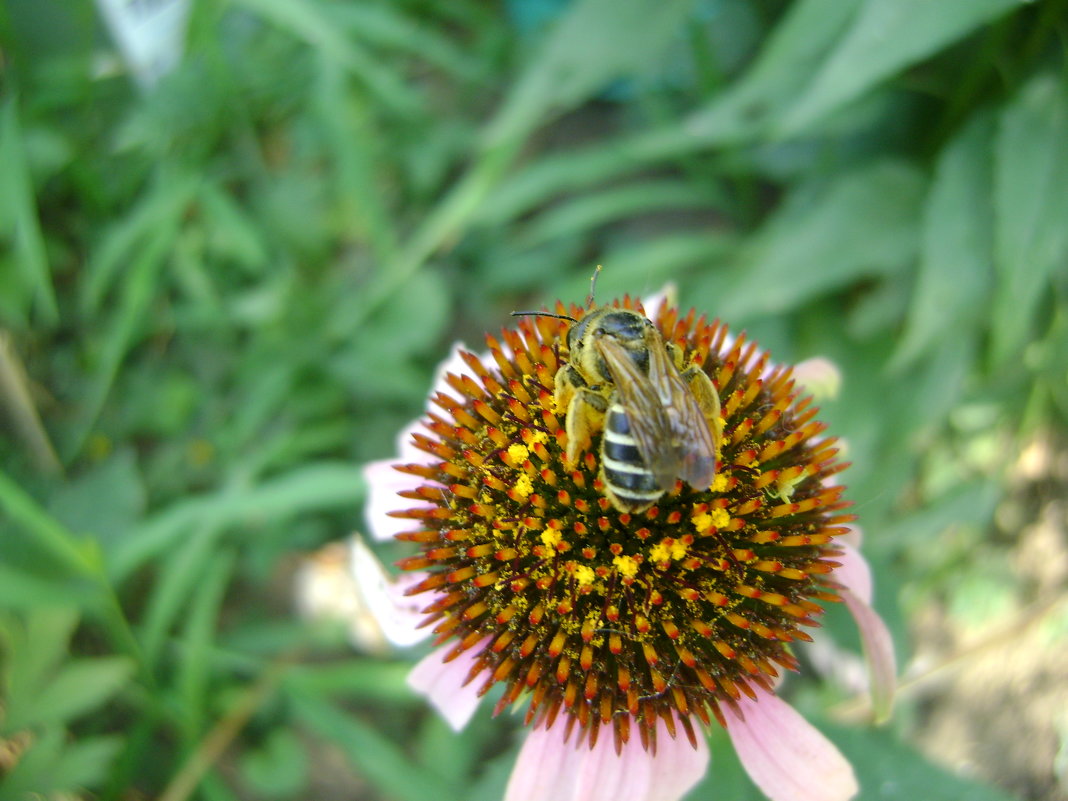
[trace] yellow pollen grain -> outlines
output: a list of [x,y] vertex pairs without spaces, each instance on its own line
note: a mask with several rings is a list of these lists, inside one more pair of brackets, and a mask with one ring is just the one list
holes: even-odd
[[710,529],[713,524],[711,515],[704,513],[693,515],[692,522],[697,532],[702,533]]
[[574,568],[573,574],[577,584],[581,587],[591,586],[595,579],[595,573],[593,569],[585,565],[579,565]]
[[526,446],[518,443],[514,443],[508,447],[507,452],[510,458],[517,464],[521,464],[529,457],[530,451]]
[[633,557],[626,555],[618,555],[613,560],[613,564],[624,577],[630,578],[636,575],[638,571],[638,563]]
[[538,444],[548,441],[549,436],[545,431],[539,430],[534,430],[530,437],[531,444]]
[[729,525],[731,519],[729,514],[725,509],[717,508],[711,512],[711,524],[718,529],[722,529]]
[[671,550],[662,542],[654,546],[650,551],[650,558],[656,562],[663,562],[668,561],[671,557]]
[[529,476],[524,473],[519,476],[513,486],[514,491],[520,498],[525,499],[533,493],[533,484]]
[[547,528],[541,533],[540,538],[541,542],[548,548],[555,549],[558,544],[562,541],[562,536],[560,532],[551,528]]
[[670,554],[672,559],[678,561],[685,557],[687,550],[687,546],[679,540],[675,540],[670,547]]
[[728,479],[726,475],[719,473],[716,476],[711,486],[711,491],[717,493],[721,493],[726,490],[728,483]]

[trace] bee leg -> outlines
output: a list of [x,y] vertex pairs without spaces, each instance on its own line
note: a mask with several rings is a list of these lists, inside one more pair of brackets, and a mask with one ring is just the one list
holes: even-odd
[[571,364],[565,364],[558,372],[555,378],[554,400],[557,411],[563,410],[568,408],[573,397],[580,388],[584,388],[588,385],[576,369]]
[[718,444],[722,435],[721,403],[719,395],[710,377],[699,367],[693,366],[681,373],[682,378],[688,383],[691,390],[711,428],[716,443]]
[[569,403],[565,426],[567,434],[567,447],[565,457],[566,464],[573,465],[577,463],[579,455],[590,447],[593,434],[603,427],[607,401],[604,397],[583,386],[575,391]]
[[573,383],[563,393],[559,392],[561,384],[556,382],[557,397],[564,396],[567,400],[567,417],[564,423],[564,428],[567,432],[567,451],[564,455],[565,464],[572,466],[576,465],[582,452],[589,449],[594,434],[604,426],[604,413],[608,408],[608,400],[585,386],[575,387]]

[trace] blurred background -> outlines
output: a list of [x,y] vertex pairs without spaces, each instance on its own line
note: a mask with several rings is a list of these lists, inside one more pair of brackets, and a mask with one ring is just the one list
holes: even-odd
[[[0,16],[0,798],[101,799],[500,799],[519,741],[517,720],[480,715],[457,736],[403,684],[416,650],[354,649],[343,627],[312,624],[295,613],[294,574],[343,579],[345,555],[321,548],[363,527],[363,464],[393,454],[398,430],[422,412],[434,367],[458,339],[475,348],[516,309],[584,299],[593,265],[604,264],[598,298],[651,293],[674,281],[680,302],[747,331],[780,362],[825,355],[840,366],[844,382],[822,415],[848,444],[848,483],[876,575],[876,603],[896,639],[903,682],[893,720],[879,729],[867,723],[855,636],[840,609],[826,616],[831,635],[785,692],[854,762],[866,799],[1068,799],[1068,296],[1068,2],[1001,0],[366,0],[5,0]],[[711,774],[690,798],[760,799],[717,730]]]

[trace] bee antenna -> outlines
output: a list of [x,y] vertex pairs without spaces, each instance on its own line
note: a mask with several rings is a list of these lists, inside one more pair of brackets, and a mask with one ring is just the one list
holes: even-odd
[[566,320],[573,322],[578,322],[576,319],[568,315],[559,314],[542,311],[513,311],[510,316],[543,316]]
[[587,297],[587,309],[593,308],[595,295],[595,289],[598,276],[602,268],[602,265],[597,265],[591,278],[590,287],[590,291]]

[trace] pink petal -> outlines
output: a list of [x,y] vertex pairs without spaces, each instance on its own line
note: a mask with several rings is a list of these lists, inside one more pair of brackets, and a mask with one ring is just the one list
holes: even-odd
[[864,602],[870,604],[872,597],[872,589],[873,585],[870,568],[866,560],[858,550],[840,539],[835,539],[835,546],[844,550],[843,555],[834,559],[842,565],[834,569],[833,577],[847,587],[856,596]]
[[448,663],[442,660],[451,649],[451,645],[436,649],[417,663],[408,674],[407,681],[410,687],[427,698],[430,704],[438,710],[454,730],[459,731],[467,724],[477,708],[480,698],[477,693],[481,683],[478,678],[467,684],[463,685],[481,650],[481,645],[476,644]]
[[414,521],[389,516],[388,512],[411,508],[429,507],[434,504],[397,497],[400,491],[413,490],[426,483],[426,479],[413,475],[399,472],[393,468],[396,464],[431,464],[435,458],[412,445],[412,435],[421,428],[418,422],[413,422],[400,432],[397,439],[398,458],[368,462],[363,471],[368,491],[366,514],[370,534],[378,541],[391,540],[396,534],[413,529]]
[[433,601],[426,596],[412,597],[403,594],[407,589],[425,578],[425,574],[418,573],[404,574],[394,579],[388,575],[377,558],[360,537],[355,535],[350,539],[349,558],[349,567],[362,608],[366,609],[376,620],[383,636],[396,646],[407,647],[423,640],[430,634],[429,628],[419,628],[419,624],[426,618],[420,611]]
[[884,622],[870,604],[872,596],[872,582],[870,568],[860,552],[846,543],[838,541],[837,545],[845,552],[838,560],[843,565],[835,570],[834,576],[846,586],[840,593],[844,602],[857,623],[868,668],[874,716],[878,723],[889,717],[896,687],[896,661],[892,638]]
[[663,722],[658,722],[656,755],[644,750],[636,731],[617,756],[611,732],[603,730],[593,750],[584,742],[576,746],[574,734],[568,742],[563,741],[564,723],[559,721],[550,729],[538,728],[528,732],[506,790],[505,801],[678,801],[703,777],[709,762],[709,751],[702,736],[695,750],[680,731],[678,738],[671,738]]
[[738,705],[745,718],[740,717],[729,707],[724,704],[728,731],[740,760],[755,784],[773,801],[845,801],[854,797],[859,790],[852,768],[835,746],[791,707],[775,695],[760,692],[756,702],[743,696]]

